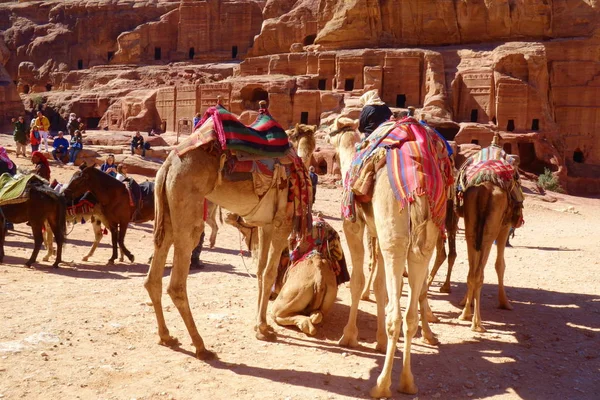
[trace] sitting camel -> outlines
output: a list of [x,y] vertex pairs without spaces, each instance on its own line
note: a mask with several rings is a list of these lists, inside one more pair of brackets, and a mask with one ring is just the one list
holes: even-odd
[[310,167],[312,155],[316,147],[316,141],[314,136],[318,126],[301,124],[297,123],[295,127],[286,131],[290,142],[295,149],[298,155],[302,160],[307,169]]
[[[407,264],[409,288],[409,297],[403,325],[404,339],[403,369],[399,391],[413,395],[417,390],[411,369],[411,343],[418,326],[418,305],[423,311],[429,308],[426,296],[421,296],[426,282],[429,261],[436,244],[440,228],[433,220],[442,218],[443,210],[436,216],[432,211],[439,204],[446,201],[445,190],[440,191],[437,198],[426,195],[416,195],[402,208],[396,197],[391,181],[396,175],[393,169],[375,167],[381,159],[374,158],[372,173],[374,178],[370,198],[360,203],[356,201],[355,220],[344,219],[344,231],[351,254],[353,269],[350,283],[352,299],[349,321],[340,340],[340,345],[358,346],[358,333],[356,322],[358,304],[364,284],[363,263],[364,254],[363,234],[366,227],[370,235],[377,238],[379,246],[378,263],[384,267],[387,292],[389,297],[386,309],[387,348],[384,366],[375,386],[370,392],[373,397],[391,397],[390,387],[392,366],[401,326],[400,300],[403,282],[403,273]],[[451,174],[444,144],[421,129],[419,123],[410,117],[401,121],[383,124],[371,137],[382,129],[403,131],[410,137],[409,130],[422,141],[429,144],[429,149],[435,149],[435,154],[420,147],[432,166],[430,179],[434,179],[444,187],[451,182]],[[341,164],[342,176],[346,176],[354,164],[356,145],[361,139],[355,129],[336,129],[329,133],[330,141],[334,144]],[[437,342],[428,324],[426,313],[422,311],[421,320],[424,338],[428,341]],[[383,295],[376,293],[379,308]],[[402,146],[397,151],[405,151]]]
[[[319,217],[313,221],[313,229],[312,238],[315,238],[314,249],[307,252],[294,262],[290,262],[289,251],[287,257],[282,257],[281,266],[278,272],[278,278],[275,286],[277,297],[273,304],[272,313],[274,321],[280,325],[296,325],[303,333],[313,336],[316,332],[315,325],[320,323],[333,305],[336,299],[339,285],[348,281],[349,277],[339,235],[329,224]],[[292,257],[296,254],[292,251]]]
[[523,223],[522,212],[523,198],[518,173],[501,148],[497,146],[498,136],[497,134],[492,145],[471,157],[461,168],[457,185],[457,213],[465,219],[465,236],[467,244],[469,267],[467,283],[468,290],[462,302],[464,308],[460,318],[464,320],[472,320],[471,330],[478,332],[486,332],[482,324],[480,309],[484,271],[494,240],[497,246],[497,256],[495,266],[498,277],[499,308],[512,309],[505,292],[504,283],[504,273],[506,266],[504,259],[505,246],[511,227],[519,228]]

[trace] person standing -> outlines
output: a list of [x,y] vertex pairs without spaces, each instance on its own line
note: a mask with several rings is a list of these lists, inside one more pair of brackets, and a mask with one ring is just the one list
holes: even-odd
[[363,107],[359,117],[359,131],[365,134],[367,138],[378,126],[387,121],[388,121],[393,114],[389,107],[380,99],[377,89],[373,89],[363,94],[359,100]]
[[48,152],[48,137],[49,133],[50,123],[47,117],[43,115],[41,111],[38,111],[36,121],[35,119],[35,124],[39,133],[40,137],[40,143],[43,141],[45,147],[45,151]]
[[74,165],[76,158],[83,148],[81,131],[75,130],[70,142],[69,159],[69,163],[66,165]]
[[76,114],[74,113],[70,113],[69,118],[67,124],[67,129],[72,138],[75,134],[75,133],[79,128],[79,122],[77,121]]
[[58,162],[62,164],[65,156],[67,155],[69,146],[69,142],[64,136],[64,131],[58,131],[58,137],[55,138],[53,144],[52,157]]
[[316,193],[318,182],[318,176],[315,172],[315,170],[314,166],[310,166],[309,170],[309,174],[312,185],[313,200],[313,204],[314,204],[316,197]]
[[35,125],[31,128],[30,135],[30,142],[32,153],[39,150],[40,140],[41,139],[38,131],[36,126]]
[[14,132],[13,137],[16,144],[16,158],[21,154],[26,157],[27,133],[27,127],[24,121],[24,117],[20,115],[16,121],[14,117],[12,120],[14,124]]
[[136,131],[135,135],[132,139],[131,144],[131,155],[135,155],[135,149],[141,149],[142,153],[142,157],[145,157],[145,152],[144,139],[140,132]]

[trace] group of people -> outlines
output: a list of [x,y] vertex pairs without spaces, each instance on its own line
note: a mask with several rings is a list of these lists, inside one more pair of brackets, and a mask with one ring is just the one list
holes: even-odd
[[68,161],[67,165],[74,165],[77,156],[83,148],[83,137],[80,130],[75,130],[69,142],[64,136],[64,132],[59,130],[57,137],[54,138],[52,154],[53,158],[59,163],[64,163],[65,158],[68,157]]

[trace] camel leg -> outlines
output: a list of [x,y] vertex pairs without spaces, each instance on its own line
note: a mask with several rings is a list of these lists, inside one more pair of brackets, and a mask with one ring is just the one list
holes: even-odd
[[[258,303],[257,324],[255,328],[256,332],[256,338],[260,340],[275,340],[273,328],[268,325],[266,315],[272,287],[275,281],[282,251],[287,245],[287,238],[291,230],[291,226],[283,222],[276,216],[272,224],[259,228],[259,252],[257,274],[259,289]],[[279,224],[278,229],[273,226]]]
[[358,335],[357,320],[359,300],[364,286],[364,272],[363,268],[364,256],[364,247],[363,243],[364,223],[358,221],[354,223],[344,219],[343,227],[352,261],[352,269],[350,282],[351,296],[351,306],[348,321],[343,331],[343,335],[339,341],[339,346],[358,347]]
[[369,253],[369,275],[364,289],[361,296],[361,300],[368,300],[370,296],[371,284],[374,276],[376,272],[378,256],[377,253],[377,239],[373,237],[368,239]]
[[443,235],[439,235],[436,245],[436,257],[431,271],[428,277],[427,284],[428,289],[435,277],[441,265],[443,264],[447,257],[444,240],[442,236]]
[[88,261],[90,257],[92,257],[103,236],[101,225],[101,221],[92,219],[91,221],[93,229],[94,235],[94,241],[90,250],[87,255],[82,258],[82,262],[83,261],[87,262]]
[[30,223],[34,240],[34,248],[30,258],[25,265],[28,267],[30,267],[35,263],[43,242],[42,226],[43,224],[41,223],[30,221]]
[[302,283],[298,282],[300,286],[291,287],[290,285],[284,285],[281,291],[274,302],[272,308],[272,314],[276,323],[280,325],[294,325],[307,335],[314,336],[316,333],[316,329],[313,324],[310,317],[301,314],[309,306],[313,299],[317,294],[314,293],[313,282]]
[[385,307],[388,300],[385,282],[385,271],[383,267],[384,263],[383,255],[382,254],[378,247],[377,241],[375,240],[373,246],[373,251],[377,256],[376,262],[374,259],[376,273],[373,287],[376,301],[377,311],[377,317],[376,350],[382,353],[385,353],[387,346],[387,339],[385,313]]
[[426,282],[422,285],[421,292],[419,298],[419,304],[422,330],[423,340],[427,343],[431,345],[436,345],[440,342],[435,336],[432,331],[429,325],[429,322],[439,322],[439,320],[433,313],[429,305],[427,296],[428,292],[427,277]]
[[510,231],[510,226],[503,227],[503,228],[498,237],[497,241],[497,257],[495,267],[497,273],[498,279],[498,288],[499,308],[510,310],[513,308],[508,299],[505,291],[504,284],[504,274],[506,266],[505,262],[504,255],[506,244]]
[[449,247],[448,262],[448,269],[446,279],[444,283],[440,289],[440,292],[445,293],[451,293],[451,275],[454,264],[457,257],[456,246],[456,229],[452,232],[448,232],[448,243]]
[[119,248],[121,252],[121,260],[123,260],[123,258],[122,254],[124,253],[127,258],[133,263],[135,259],[133,255],[126,247],[124,243],[124,241],[128,227],[128,221],[119,224],[119,233],[118,240]]
[[46,232],[44,236],[44,245],[46,248],[47,252],[45,256],[43,257],[43,261],[47,262],[53,254],[53,233],[49,223],[46,221],[44,225],[45,225]]

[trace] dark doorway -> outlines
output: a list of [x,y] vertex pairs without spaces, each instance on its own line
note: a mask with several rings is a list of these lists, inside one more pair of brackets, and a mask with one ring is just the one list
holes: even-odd
[[491,121],[494,125],[497,125],[497,120],[495,116],[494,116]]
[[45,86],[47,91],[51,91],[53,86],[51,86],[53,85],[49,83]]
[[573,154],[573,161],[577,163],[584,163],[584,155],[582,151],[579,148],[575,150]]
[[518,148],[520,160],[520,165],[526,168],[530,166],[535,163],[536,159],[535,152],[535,147],[533,143],[526,142],[524,143],[518,143]]
[[310,45],[314,44],[315,38],[316,40],[316,35],[312,34],[314,35],[310,35],[306,36],[303,42],[304,45]]
[[107,61],[110,62],[114,56],[114,51],[109,51],[107,54]]
[[515,130],[515,127],[514,120],[510,119],[507,124],[507,131],[511,132]]
[[503,146],[503,150],[508,154],[512,154],[512,145],[509,143],[505,143]]
[[352,78],[350,79],[346,79],[345,82],[345,91],[350,91],[354,90],[354,79]]
[[326,90],[327,79],[319,79],[318,84],[318,89],[321,90]]
[[238,47],[236,46],[232,46],[232,58],[235,59],[237,58],[238,52]]
[[24,94],[28,94],[30,91],[30,87],[29,85],[25,85],[24,84],[23,89]]
[[538,131],[539,129],[539,119],[533,119],[532,122],[532,131]]
[[396,107],[405,108],[406,106],[406,95],[404,94],[397,94],[396,99]]
[[154,58],[156,60],[161,60],[162,56],[162,52],[160,47],[155,47]]
[[434,128],[447,140],[449,140],[453,141],[460,128],[458,125],[454,126],[455,125],[451,125],[447,126],[438,126]]
[[83,69],[83,59],[82,61],[81,59],[77,61],[77,67],[79,70]]
[[188,56],[188,57],[190,60],[194,58],[195,54],[195,49],[196,48],[192,47],[189,49]]
[[472,109],[471,112],[470,118],[470,122],[478,122],[478,110],[476,109]]
[[471,142],[471,144],[479,145],[479,141],[476,139],[472,139]]
[[317,173],[317,174],[322,175],[326,175],[327,173],[327,162],[324,160],[320,160],[322,161],[318,164]]
[[100,121],[100,117],[90,117],[86,119],[86,125],[87,129],[97,129]]
[[301,112],[300,123],[304,124],[308,124],[309,113],[307,112]]

